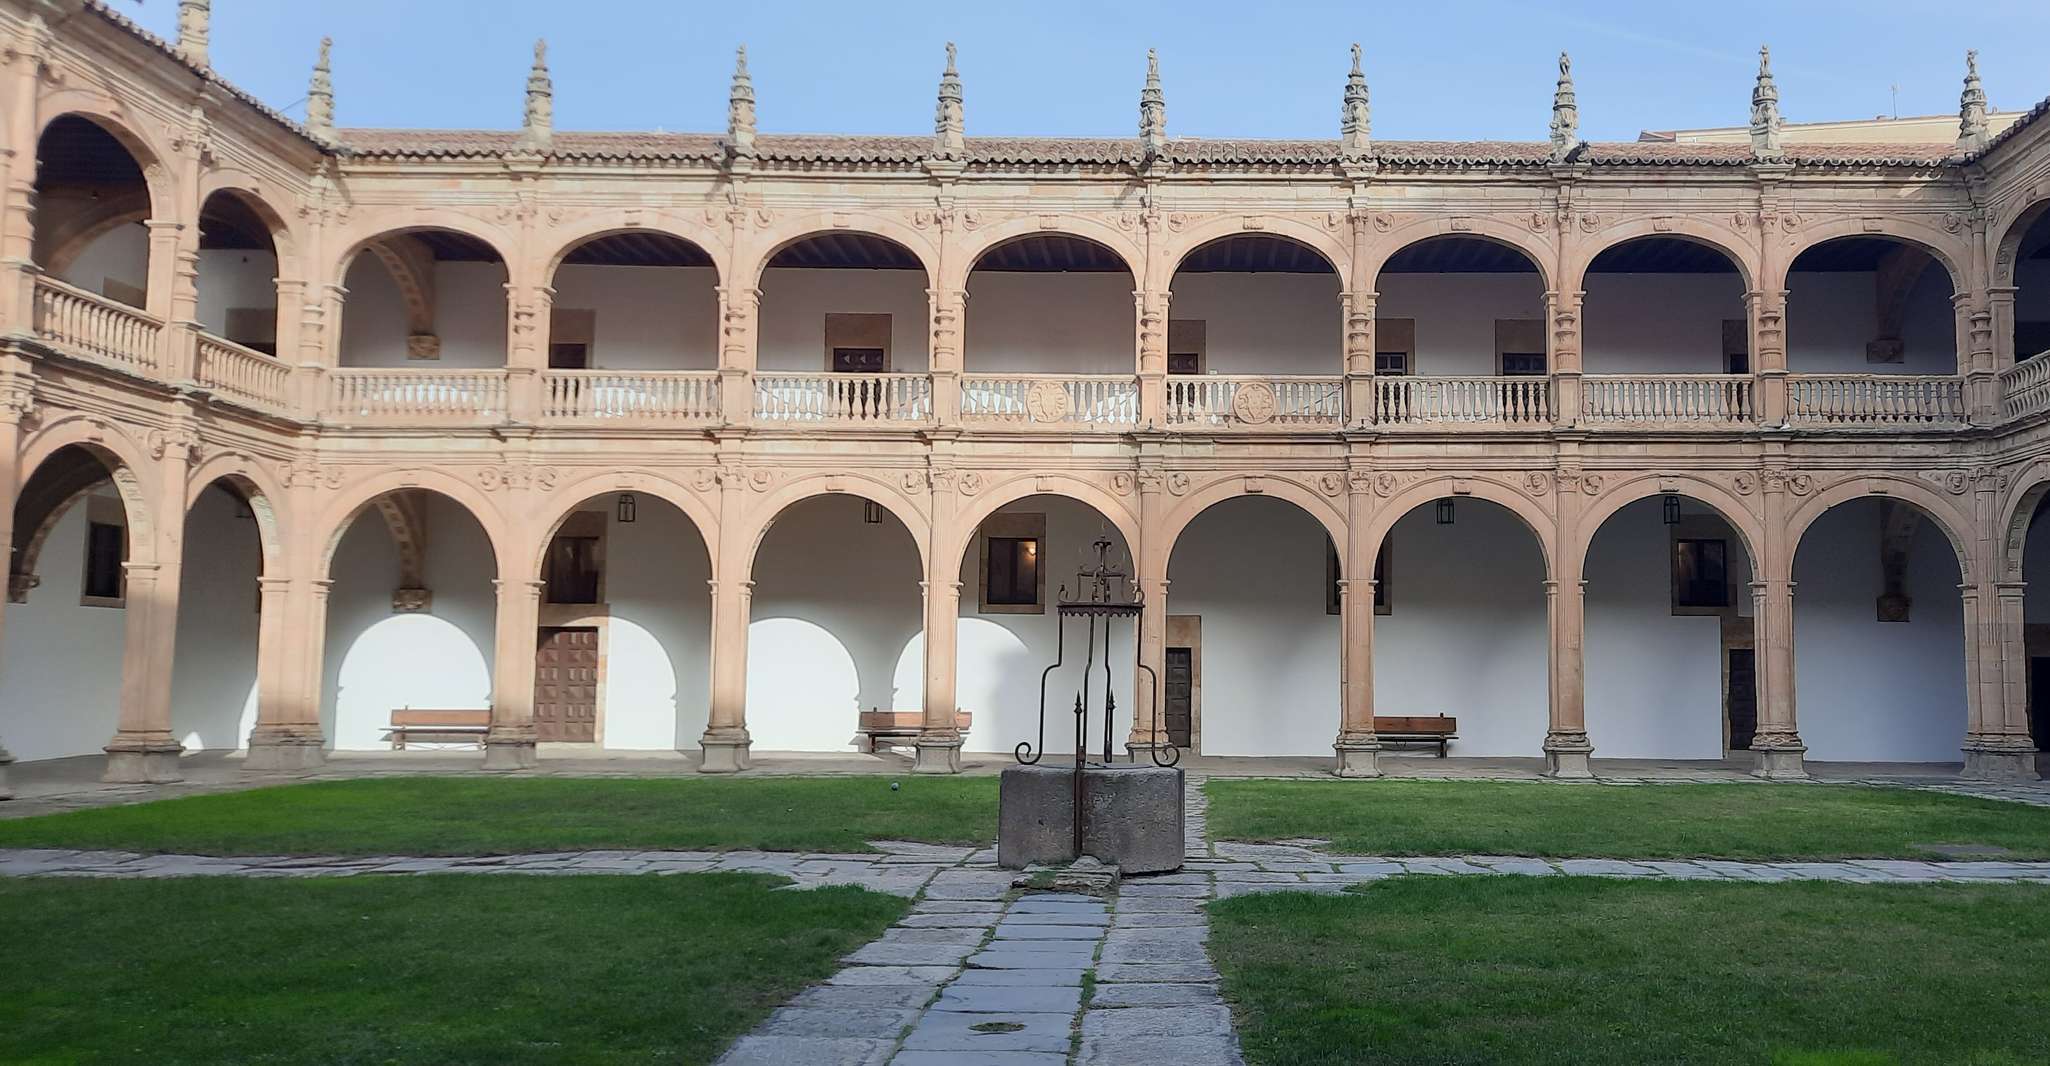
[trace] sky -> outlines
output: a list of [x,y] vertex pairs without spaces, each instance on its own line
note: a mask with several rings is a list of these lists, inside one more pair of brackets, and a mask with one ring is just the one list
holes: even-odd
[[[1977,48],[1988,99],[1999,110],[2026,110],[2050,93],[2050,1],[1976,0],[1967,19],[1917,0],[1731,0],[1678,4],[1647,0],[1439,0],[1435,3],[1180,3],[1048,2],[1019,4],[806,0],[213,0],[212,63],[226,78],[295,118],[303,117],[306,81],[322,35],[333,36],[338,125],[510,129],[518,126],[534,38],[547,38],[558,129],[723,131],[734,46],[747,45],[762,132],[929,134],[945,41],[959,43],[968,135],[1134,136],[1147,47],[1159,49],[1171,137],[1335,137],[1351,42],[1364,46],[1376,138],[1544,140],[1559,50],[1571,52],[1584,139],[1634,140],[1640,130],[1745,124],[1759,44],[1771,44],[1784,115],[1791,122],[1956,112],[1966,49]],[[165,37],[175,36],[176,0],[107,0],[118,10]]]

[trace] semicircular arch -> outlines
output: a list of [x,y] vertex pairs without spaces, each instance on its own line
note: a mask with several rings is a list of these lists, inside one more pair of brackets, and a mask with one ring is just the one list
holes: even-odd
[[[1173,279],[1191,255],[1208,245],[1234,237],[1263,237],[1290,242],[1317,254],[1330,268],[1344,288],[1350,275],[1352,255],[1348,245],[1329,230],[1287,216],[1224,216],[1208,220],[1172,237],[1162,251],[1167,278]],[[1259,229],[1249,229],[1246,224],[1249,219],[1258,222]]]
[[379,473],[339,486],[314,527],[320,552],[314,572],[319,578],[329,578],[335,551],[354,522],[384,494],[402,490],[428,491],[443,496],[465,510],[484,532],[499,574],[526,572],[525,559],[529,553],[516,541],[493,501],[471,484],[448,473],[431,470],[394,470]]
[[[1369,558],[1378,551],[1395,524],[1412,511],[1441,498],[1473,498],[1496,504],[1511,512],[1531,533],[1538,549],[1547,581],[1556,577],[1557,569],[1552,517],[1532,498],[1514,486],[1488,478],[1443,476],[1430,477],[1398,489],[1376,507],[1369,522]],[[1455,491],[1455,483],[1459,483],[1460,491]]]
[[1687,241],[1720,253],[1735,268],[1746,291],[1758,288],[1757,249],[1744,233],[1694,217],[1673,216],[1624,222],[1599,230],[1570,256],[1561,280],[1573,291],[1586,289],[1586,275],[1601,254],[1638,240],[1667,239]]
[[1764,535],[1762,522],[1739,495],[1708,479],[1691,475],[1646,474],[1610,485],[1590,503],[1579,519],[1580,528],[1586,531],[1578,548],[1583,574],[1594,541],[1609,518],[1625,507],[1642,500],[1670,493],[1689,498],[1710,508],[1739,535],[1752,566],[1759,567],[1763,549]]
[[1434,217],[1399,225],[1377,238],[1374,249],[1360,264],[1359,276],[1370,289],[1377,289],[1380,275],[1389,260],[1408,248],[1437,238],[1462,238],[1488,241],[1518,251],[1536,269],[1542,288],[1548,291],[1554,288],[1553,269],[1557,254],[1550,242],[1527,228],[1484,217],[1454,219]]
[[1959,567],[1961,580],[1970,584],[1978,573],[1975,557],[1963,532],[1971,528],[1971,516],[1962,513],[1933,489],[1905,478],[1887,475],[1876,475],[1845,480],[1808,496],[1793,508],[1788,517],[1787,573],[1779,576],[1790,577],[1794,560],[1799,554],[1807,531],[1822,515],[1841,504],[1868,497],[1897,500],[1913,505],[1948,539]]
[[1242,496],[1269,496],[1291,503],[1317,520],[1335,544],[1344,545],[1347,535],[1347,523],[1344,515],[1314,489],[1287,478],[1268,475],[1253,476],[1235,475],[1215,479],[1192,491],[1168,513],[1161,529],[1161,536],[1167,550],[1165,558],[1170,560],[1182,535],[1196,518],[1216,504]]
[[865,474],[816,474],[799,477],[775,487],[760,500],[754,510],[757,519],[747,538],[748,547],[743,578],[751,576],[762,545],[777,519],[794,505],[812,497],[838,494],[855,496],[878,504],[893,514],[908,532],[919,554],[921,579],[930,560],[932,547],[929,536],[930,521],[920,506],[892,484],[878,477]]

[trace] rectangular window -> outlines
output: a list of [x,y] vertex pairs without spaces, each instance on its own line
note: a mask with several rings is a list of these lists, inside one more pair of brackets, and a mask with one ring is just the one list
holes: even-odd
[[600,570],[598,545],[599,538],[592,536],[559,536],[551,542],[544,570],[547,602],[558,604],[594,604],[599,602]]
[[827,313],[824,317],[824,332],[827,369],[831,372],[873,374],[890,372],[891,366],[892,317],[888,314],[860,313]]
[[1378,351],[1375,355],[1374,374],[1384,376],[1403,376],[1409,374],[1409,353],[1400,351]]
[[126,531],[122,525],[89,521],[88,528],[82,601],[88,605],[101,606],[121,606],[125,593],[125,572],[123,567],[126,551]]
[[1044,513],[999,512],[985,520],[980,531],[978,603],[981,614],[1039,614],[1044,612],[1046,531]]
[[1207,368],[1207,321],[1194,319],[1169,319],[1167,335],[1168,361],[1167,372],[1171,374],[1203,374]]
[[832,353],[831,373],[875,374],[887,372],[887,358],[884,348],[835,347]]
[[1749,329],[1747,319],[1724,319],[1722,323],[1722,337],[1724,373],[1746,375],[1751,373],[1749,350]]
[[1500,355],[1500,372],[1502,376],[1544,376],[1546,372],[1546,355],[1542,352],[1505,352]]
[[[1376,373],[1407,375],[1415,373],[1418,361],[1415,320],[1410,318],[1376,318],[1375,323],[1374,344],[1376,355]],[[1383,371],[1383,365],[1391,368]]]
[[1679,538],[1674,540],[1673,577],[1674,606],[1681,608],[1724,608],[1730,606],[1729,583],[1727,564],[1727,541],[1721,539]]
[[1547,372],[1545,321],[1537,319],[1496,319],[1494,326],[1498,374],[1502,376],[1544,376]]
[[558,308],[551,312],[548,364],[550,369],[587,369],[592,367],[595,342],[595,309]]

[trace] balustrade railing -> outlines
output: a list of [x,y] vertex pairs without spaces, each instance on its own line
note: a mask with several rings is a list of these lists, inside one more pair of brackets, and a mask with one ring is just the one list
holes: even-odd
[[848,423],[917,422],[932,418],[930,378],[923,374],[756,373],[753,377],[756,419],[765,422]]
[[964,423],[992,423],[1017,426],[1040,425],[1075,427],[1130,427],[1138,422],[1139,398],[1136,377],[1130,375],[968,374],[961,378],[960,414]]
[[243,405],[273,411],[284,411],[289,405],[290,368],[275,357],[202,332],[197,339],[194,375],[198,384]]
[[1867,426],[1893,427],[1922,425],[1941,426],[1962,425],[1967,417],[1963,378],[1945,375],[1831,375],[1797,374],[1789,376],[1789,422],[1796,425]]
[[2017,418],[2050,410],[2050,350],[2032,356],[2001,372],[1999,378],[2003,412],[2007,418]]
[[337,368],[325,373],[326,395],[321,414],[330,421],[419,422],[425,424],[502,421],[507,411],[507,379],[504,370],[442,370]]
[[140,311],[45,276],[37,276],[34,282],[34,329],[37,335],[65,353],[112,364],[144,375],[157,375],[162,363],[163,323]]
[[1450,377],[1378,376],[1373,379],[1373,422],[1385,425],[1493,425],[1509,427],[1537,427],[1551,423],[1550,378],[1528,376]]
[[603,422],[628,421],[667,423],[695,423],[716,421],[721,416],[719,378],[717,371],[629,371],[549,369],[543,372],[541,417],[549,420]]
[[1343,426],[1345,417],[1345,392],[1343,378],[1315,376],[1191,376],[1170,376],[1166,383],[1165,420],[1170,426],[1239,427],[1280,426],[1284,427]]
[[1587,375],[1582,378],[1582,417],[1586,423],[1727,426],[1732,423],[1746,423],[1755,420],[1754,379],[1749,375]]

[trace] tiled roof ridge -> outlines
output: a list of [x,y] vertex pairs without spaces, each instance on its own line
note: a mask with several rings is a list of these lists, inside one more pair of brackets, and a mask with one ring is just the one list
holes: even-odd
[[331,150],[302,125],[226,79],[211,68],[193,63],[177,51],[173,44],[149,31],[114,9],[104,0],[85,0],[85,10],[90,11],[128,33],[202,79],[308,142],[325,150]]

